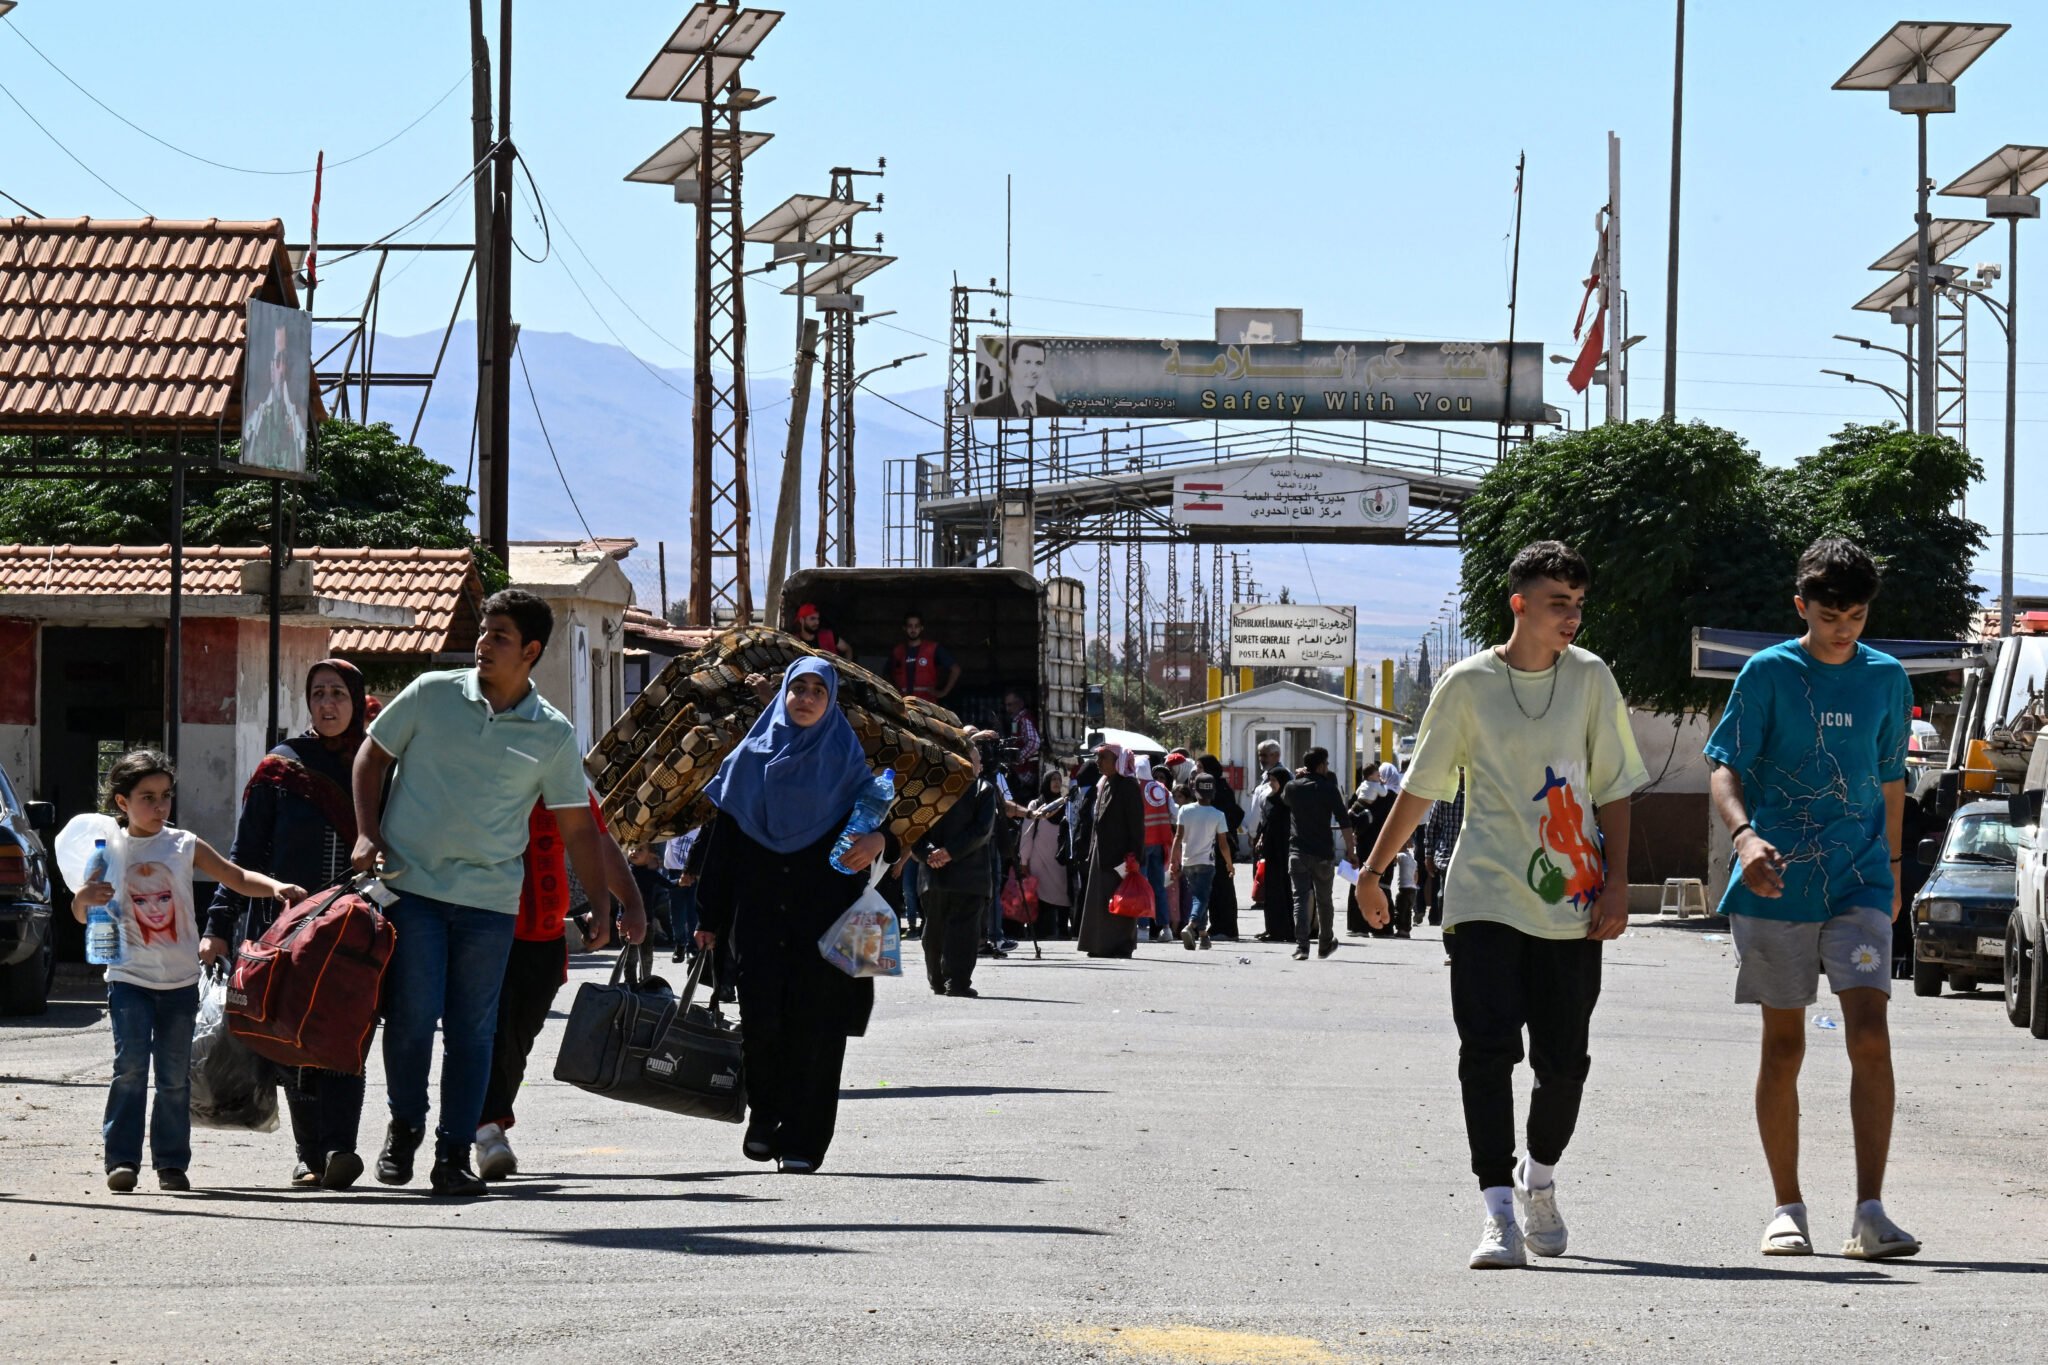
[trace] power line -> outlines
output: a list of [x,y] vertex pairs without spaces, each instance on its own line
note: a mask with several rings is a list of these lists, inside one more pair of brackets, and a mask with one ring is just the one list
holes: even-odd
[[859,382],[859,387],[866,390],[872,395],[908,414],[932,425],[943,428],[943,423],[915,410],[876,390],[864,380]]
[[567,497],[585,532],[587,539],[594,543],[596,538],[581,510],[554,447],[539,406],[523,354],[523,347],[515,346],[515,351],[538,425]]
[[146,217],[151,216],[146,208],[114,186],[84,161],[49,130],[14,94],[6,85],[0,83],[0,91],[63,153],[100,184]]
[[330,267],[377,249],[408,230],[438,209],[479,174],[488,165],[503,141],[499,139],[468,172],[445,192],[398,227],[362,246],[333,257],[322,263]]
[[4,198],[22,210],[29,216],[33,218],[41,218],[45,216],[4,190],[0,190],[0,198]]
[[[171,142],[125,116],[105,102],[75,79],[27,36],[16,23],[10,22],[10,30],[47,65],[75,89],[102,110],[129,128],[161,146],[184,157],[222,170],[249,175],[286,177],[312,175],[315,167],[275,170],[238,166],[198,154]],[[466,71],[428,108],[389,137],[366,150],[348,157],[326,163],[326,169],[330,171],[363,159],[385,148],[415,128],[450,98],[470,76],[470,69]]]
[[605,287],[647,331],[689,361],[693,359],[691,351],[656,328],[634,309],[631,303],[608,279],[580,243],[566,219],[546,196],[534,179],[529,166],[528,178],[535,195],[547,210],[555,224],[561,227],[578,254]]

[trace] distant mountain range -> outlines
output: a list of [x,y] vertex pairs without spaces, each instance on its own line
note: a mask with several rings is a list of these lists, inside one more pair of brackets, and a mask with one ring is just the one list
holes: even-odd
[[[688,536],[691,373],[688,369],[649,367],[620,346],[523,328],[520,345],[535,397],[515,365],[512,384],[510,503],[513,539],[577,539],[583,534],[576,508],[597,536],[630,536],[642,547],[625,563],[646,607],[657,606],[656,542],[668,542],[670,600],[684,595]],[[1295,545],[1260,546],[1253,557],[1253,576],[1269,598],[1286,585],[1295,601],[1357,604],[1362,655],[1399,654],[1413,648],[1458,578],[1455,551],[1386,546],[1318,547],[1311,556]],[[860,564],[885,562],[887,463],[940,448],[941,389],[927,388],[879,397],[864,391],[856,397],[856,547]],[[757,592],[766,575],[761,548],[772,520],[787,432],[789,373],[779,348],[755,346],[755,359],[780,371],[752,382],[751,454]],[[473,325],[464,321],[454,333],[419,429],[420,447],[462,477],[471,463],[475,349]],[[421,372],[431,370],[441,334],[377,338],[379,370]],[[815,386],[806,424],[802,545],[807,563],[814,543],[818,402]],[[373,394],[370,416],[408,434],[418,407],[417,391],[393,387]],[[1087,548],[1068,556],[1067,569],[1094,589],[1095,552]],[[1149,596],[1164,595],[1165,570],[1155,550],[1148,579]],[[1975,579],[1995,603],[1996,575],[1979,573]],[[2048,582],[2025,580],[2019,591],[2048,594]],[[1121,593],[1121,555],[1113,571]]]

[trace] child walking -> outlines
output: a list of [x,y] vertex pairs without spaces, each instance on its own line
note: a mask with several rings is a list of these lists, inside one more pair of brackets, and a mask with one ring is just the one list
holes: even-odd
[[194,868],[243,896],[273,898],[287,905],[305,896],[304,890],[240,868],[190,832],[169,825],[176,777],[170,759],[158,750],[142,749],[125,754],[109,771],[108,792],[117,828],[107,840],[109,874],[121,882],[90,881],[72,899],[73,917],[85,924],[89,909],[120,899],[115,917],[122,943],[119,963],[107,967],[108,1012],[115,1044],[114,1070],[102,1124],[108,1189],[119,1193],[134,1190],[141,1160],[151,1063],[155,1067],[156,1100],[148,1131],[160,1189],[189,1190],[190,1134],[189,1097],[191,1055],[203,957],[210,963],[214,953],[203,950],[193,905]]

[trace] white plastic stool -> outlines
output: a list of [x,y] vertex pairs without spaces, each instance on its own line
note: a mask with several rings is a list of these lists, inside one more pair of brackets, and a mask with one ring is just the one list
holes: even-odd
[[1687,878],[1669,878],[1664,882],[1659,907],[1659,918],[1674,913],[1682,920],[1695,911],[1703,918],[1709,915],[1703,884],[1700,880]]

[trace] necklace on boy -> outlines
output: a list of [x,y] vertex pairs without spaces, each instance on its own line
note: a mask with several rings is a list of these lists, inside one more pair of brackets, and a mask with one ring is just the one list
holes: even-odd
[[1555,700],[1558,673],[1561,669],[1561,654],[1551,667],[1552,679],[1549,694],[1542,710],[1532,715],[1520,701],[1515,683],[1513,666],[1508,664],[1504,650],[1496,647],[1495,654],[1508,669],[1511,696],[1522,715],[1527,719],[1538,721],[1546,717]]

